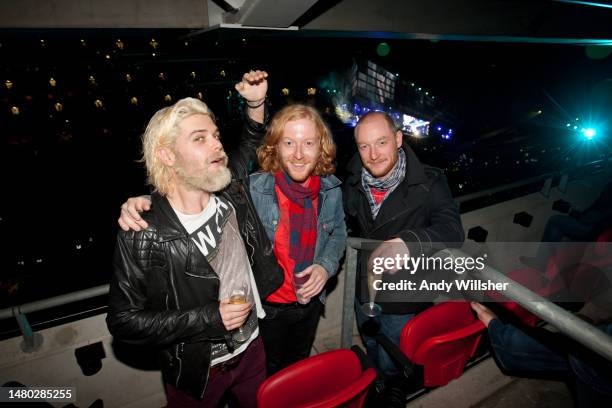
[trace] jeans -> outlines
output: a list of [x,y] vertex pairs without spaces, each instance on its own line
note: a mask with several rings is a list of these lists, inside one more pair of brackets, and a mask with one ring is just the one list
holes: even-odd
[[[529,334],[512,325],[502,323],[499,319],[494,319],[489,324],[488,331],[490,340],[497,362],[509,374],[529,377],[533,376],[541,378],[562,379],[568,381],[576,393],[577,402],[579,407],[602,407],[612,405],[612,364],[602,357],[595,354],[574,343],[561,334],[535,330]],[[599,327],[605,332],[612,335],[612,324],[608,324]]]
[[263,340],[267,358],[267,371],[269,376],[286,367],[298,361],[309,357],[315,336],[322,309],[322,303],[314,297],[308,304],[302,305],[298,303],[286,304],[278,304],[264,303],[263,306],[267,316],[258,323]]
[[[492,319],[488,327],[488,331],[491,345],[498,363],[504,371],[518,375],[522,373],[537,376],[562,378],[569,372],[569,362],[561,349],[552,348],[547,344],[555,344],[554,339],[557,334],[552,333],[550,341],[542,338],[536,340],[535,336],[528,334],[512,325],[503,323],[498,319]],[[540,333],[546,337],[546,333],[541,330],[534,330],[534,333]]]
[[405,325],[415,314],[388,314],[382,313],[381,315],[371,318],[365,315],[361,310],[361,305],[355,301],[355,310],[357,323],[362,340],[367,350],[368,355],[377,367],[387,376],[394,376],[399,372],[392,359],[376,341],[374,336],[370,336],[363,331],[363,324],[369,321],[376,324],[379,328],[379,333],[388,337],[394,344],[399,345],[400,335]]

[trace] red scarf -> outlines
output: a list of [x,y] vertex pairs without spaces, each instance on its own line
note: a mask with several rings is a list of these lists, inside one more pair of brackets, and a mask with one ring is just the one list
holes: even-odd
[[318,195],[320,188],[320,176],[311,176],[308,187],[304,187],[300,183],[294,182],[284,171],[280,171],[275,174],[275,183],[290,202],[289,212],[290,216],[290,247],[289,256],[295,263],[294,273],[298,273],[302,271],[312,264],[315,250],[317,235],[317,221],[316,210],[313,206],[313,201]]

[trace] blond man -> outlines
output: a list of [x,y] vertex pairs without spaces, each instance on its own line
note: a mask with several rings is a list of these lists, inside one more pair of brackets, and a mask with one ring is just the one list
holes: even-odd
[[[139,231],[119,232],[111,284],[107,321],[110,331],[117,339],[138,344],[150,344],[158,347],[169,407],[216,407],[226,392],[232,393],[242,407],[256,407],[256,391],[265,377],[265,357],[257,320],[265,315],[260,302],[282,284],[282,274],[272,253],[263,228],[252,208],[248,191],[247,167],[263,134],[267,85],[267,73],[251,71],[235,87],[246,100],[248,113],[239,150],[228,158],[223,148],[213,114],[203,102],[189,97],[157,112],[150,121],[143,137],[143,157],[150,183],[155,189],[150,202],[144,199],[138,206],[150,208],[140,220]],[[229,300],[237,289],[242,290],[241,303]]]

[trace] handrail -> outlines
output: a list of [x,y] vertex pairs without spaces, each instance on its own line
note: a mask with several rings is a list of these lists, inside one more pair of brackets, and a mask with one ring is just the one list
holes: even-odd
[[[504,296],[513,300],[532,313],[555,327],[561,332],[608,359],[612,362],[612,337],[573,314],[551,302],[547,299],[537,294],[506,276],[489,265],[485,265],[483,269],[478,272],[478,278],[490,280],[496,283],[508,283],[507,288],[504,292]],[[435,256],[442,253],[456,257],[465,257],[469,255],[459,249],[450,248],[438,252]]]
[[[509,283],[505,296],[517,302],[523,307],[554,326],[565,334],[612,361],[612,338],[593,326],[544,298],[517,283],[487,264],[484,269],[480,272],[483,277],[499,283]],[[347,241],[347,266],[346,270],[341,331],[341,346],[347,348],[351,347],[354,312],[353,308],[356,280],[357,250],[362,249],[363,245],[373,241],[361,238],[349,237]],[[74,302],[108,294],[110,285],[106,284],[70,293],[1,310],[0,315],[1,320]],[[463,257],[468,255],[458,249],[446,249],[435,254]]]
[[[612,337],[597,328],[512,280],[489,265],[485,265],[477,278],[488,279],[494,282],[508,283],[507,290],[503,291],[506,297],[518,303],[523,307],[555,327],[561,332],[598,353],[612,362]],[[350,237],[347,241],[347,267],[345,277],[345,287],[341,334],[341,347],[350,347],[353,324],[353,307],[355,291],[356,270],[354,267],[357,263],[357,250],[361,249],[367,243],[372,243],[372,240]],[[443,256],[465,257],[469,255],[458,249],[445,249],[436,253],[432,257]],[[350,309],[346,306],[350,305]]]
[[90,288],[68,293],[54,297],[32,302],[17,306],[7,308],[0,310],[0,320],[14,317],[18,313],[22,314],[40,311],[54,307],[59,306],[108,294],[109,290],[109,284],[105,284]]

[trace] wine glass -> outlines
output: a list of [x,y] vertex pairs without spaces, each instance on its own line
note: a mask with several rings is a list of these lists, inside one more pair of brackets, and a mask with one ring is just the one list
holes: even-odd
[[[230,295],[229,302],[231,304],[243,304],[247,303],[247,296],[249,292],[249,286],[245,283],[241,283],[232,288]],[[237,342],[242,343],[248,340],[251,334],[247,327],[246,328],[244,323],[242,326],[234,330],[232,334],[232,338]]]
[[370,301],[361,305],[361,310],[366,316],[371,317],[375,317],[380,315],[382,311],[380,305],[376,304],[374,301],[376,295],[376,291],[374,287],[374,282],[377,275],[374,273],[372,268],[369,268],[367,275],[367,280],[369,297]]

